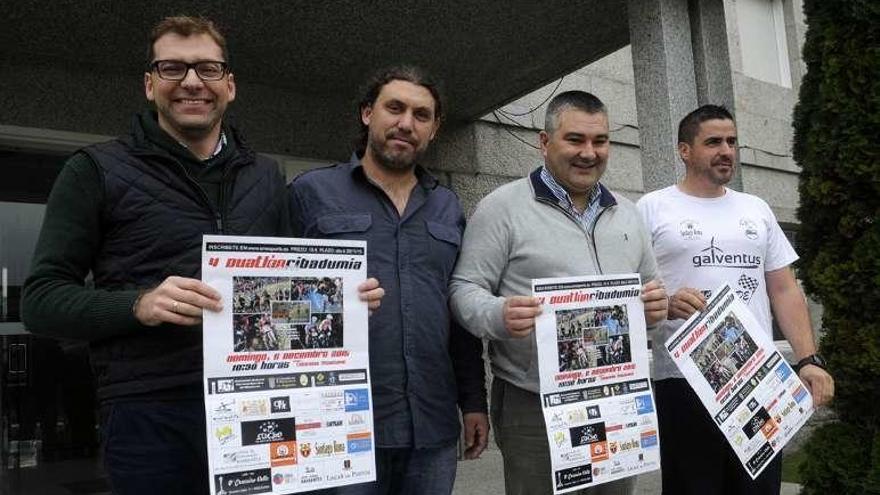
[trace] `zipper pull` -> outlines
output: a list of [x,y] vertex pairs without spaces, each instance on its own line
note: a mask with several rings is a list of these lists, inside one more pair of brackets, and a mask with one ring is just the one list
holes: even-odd
[[219,212],[215,212],[215,220],[218,233],[223,233],[223,225],[222,218]]

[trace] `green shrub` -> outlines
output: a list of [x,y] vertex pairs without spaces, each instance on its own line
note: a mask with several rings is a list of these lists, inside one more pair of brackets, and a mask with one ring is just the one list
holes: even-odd
[[821,347],[836,382],[836,396],[833,406],[841,422],[821,428],[806,445],[810,455],[801,468],[807,494],[853,494],[880,493],[880,145],[880,2],[873,0],[804,0],[808,29],[803,54],[807,66],[794,116],[795,137],[794,157],[801,167],[799,219],[802,227],[798,241],[801,257],[800,272],[806,291],[824,305],[823,327],[825,334]]
[[872,482],[869,472],[877,469],[876,459],[871,460],[871,452],[877,452],[877,444],[880,438],[875,438],[873,442],[863,440],[861,429],[840,422],[825,425],[814,432],[809,442],[802,450],[803,461],[800,467],[802,481],[804,488],[800,495],[858,494],[863,495],[880,494],[880,484]]

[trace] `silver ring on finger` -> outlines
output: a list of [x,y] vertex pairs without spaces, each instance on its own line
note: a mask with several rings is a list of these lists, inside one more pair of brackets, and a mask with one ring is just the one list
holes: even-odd
[[177,313],[178,313],[179,305],[180,305],[178,301],[173,301],[171,308],[172,312]]

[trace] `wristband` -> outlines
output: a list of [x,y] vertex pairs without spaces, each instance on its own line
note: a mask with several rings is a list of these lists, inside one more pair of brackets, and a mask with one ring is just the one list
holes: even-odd
[[803,367],[809,365],[813,365],[825,370],[827,369],[827,364],[824,358],[818,354],[812,354],[800,360],[792,366],[797,375]]

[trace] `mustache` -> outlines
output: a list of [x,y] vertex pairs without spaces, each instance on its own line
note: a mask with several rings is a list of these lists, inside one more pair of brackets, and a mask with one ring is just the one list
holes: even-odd
[[386,139],[394,139],[401,140],[414,145],[415,141],[410,135],[395,131],[391,130],[385,134]]

